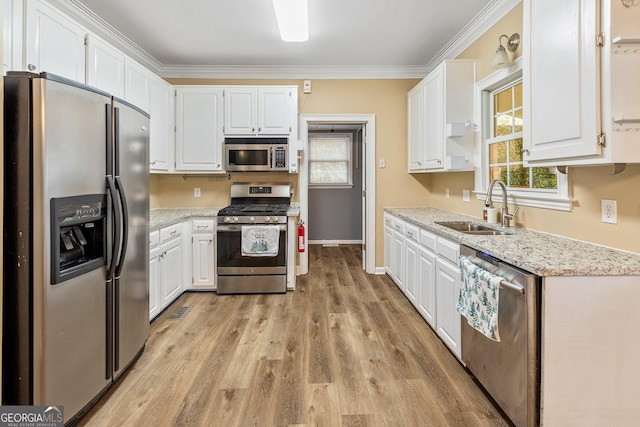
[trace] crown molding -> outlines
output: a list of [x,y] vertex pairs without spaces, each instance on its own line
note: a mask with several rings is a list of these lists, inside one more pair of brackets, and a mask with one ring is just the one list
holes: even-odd
[[467,25],[425,65],[391,66],[253,66],[164,65],[77,0],[45,0],[65,13],[92,32],[153,72],[165,78],[205,78],[276,79],[402,79],[423,78],[444,60],[456,57],[520,3],[523,0],[493,0]]
[[160,75],[165,78],[213,78],[236,79],[404,79],[423,78],[426,74],[426,66],[298,66],[208,66],[170,65],[161,67]]
[[47,2],[68,15],[85,28],[115,47],[153,72],[159,74],[163,65],[150,54],[132,41],[123,34],[77,0],[46,0]]
[[449,59],[454,59],[498,22],[519,4],[523,1],[521,0],[493,0],[469,23],[426,64],[427,73],[436,68],[442,61]]

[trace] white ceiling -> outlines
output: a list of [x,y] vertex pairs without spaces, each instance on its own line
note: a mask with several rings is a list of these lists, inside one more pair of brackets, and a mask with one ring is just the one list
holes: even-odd
[[163,67],[357,67],[422,68],[474,19],[500,0],[309,0],[309,41],[301,43],[287,43],[280,40],[271,0],[75,0],[71,2],[88,8],[108,24],[149,54]]

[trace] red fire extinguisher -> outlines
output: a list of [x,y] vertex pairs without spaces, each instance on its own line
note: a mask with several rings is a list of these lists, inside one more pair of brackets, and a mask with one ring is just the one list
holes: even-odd
[[298,252],[303,253],[305,250],[305,231],[304,222],[300,220],[298,230]]

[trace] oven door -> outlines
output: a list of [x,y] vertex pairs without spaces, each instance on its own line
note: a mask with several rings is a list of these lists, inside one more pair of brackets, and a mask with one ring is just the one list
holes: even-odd
[[286,275],[286,247],[287,243],[286,232],[286,224],[279,225],[280,232],[279,239],[279,247],[277,256],[242,256],[242,225],[225,225],[217,225],[217,249],[216,253],[217,261],[217,276],[234,275]]
[[227,143],[225,146],[225,163],[226,171],[268,171],[272,169],[272,144],[237,144]]

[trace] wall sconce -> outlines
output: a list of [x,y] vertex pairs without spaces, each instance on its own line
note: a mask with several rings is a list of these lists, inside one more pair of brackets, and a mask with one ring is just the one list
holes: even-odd
[[492,65],[492,69],[498,69],[507,67],[511,65],[511,61],[504,47],[501,42],[503,37],[507,39],[506,45],[508,50],[513,53],[518,49],[520,42],[520,35],[517,33],[513,33],[510,37],[504,34],[499,37],[499,47],[497,48],[495,56]]

